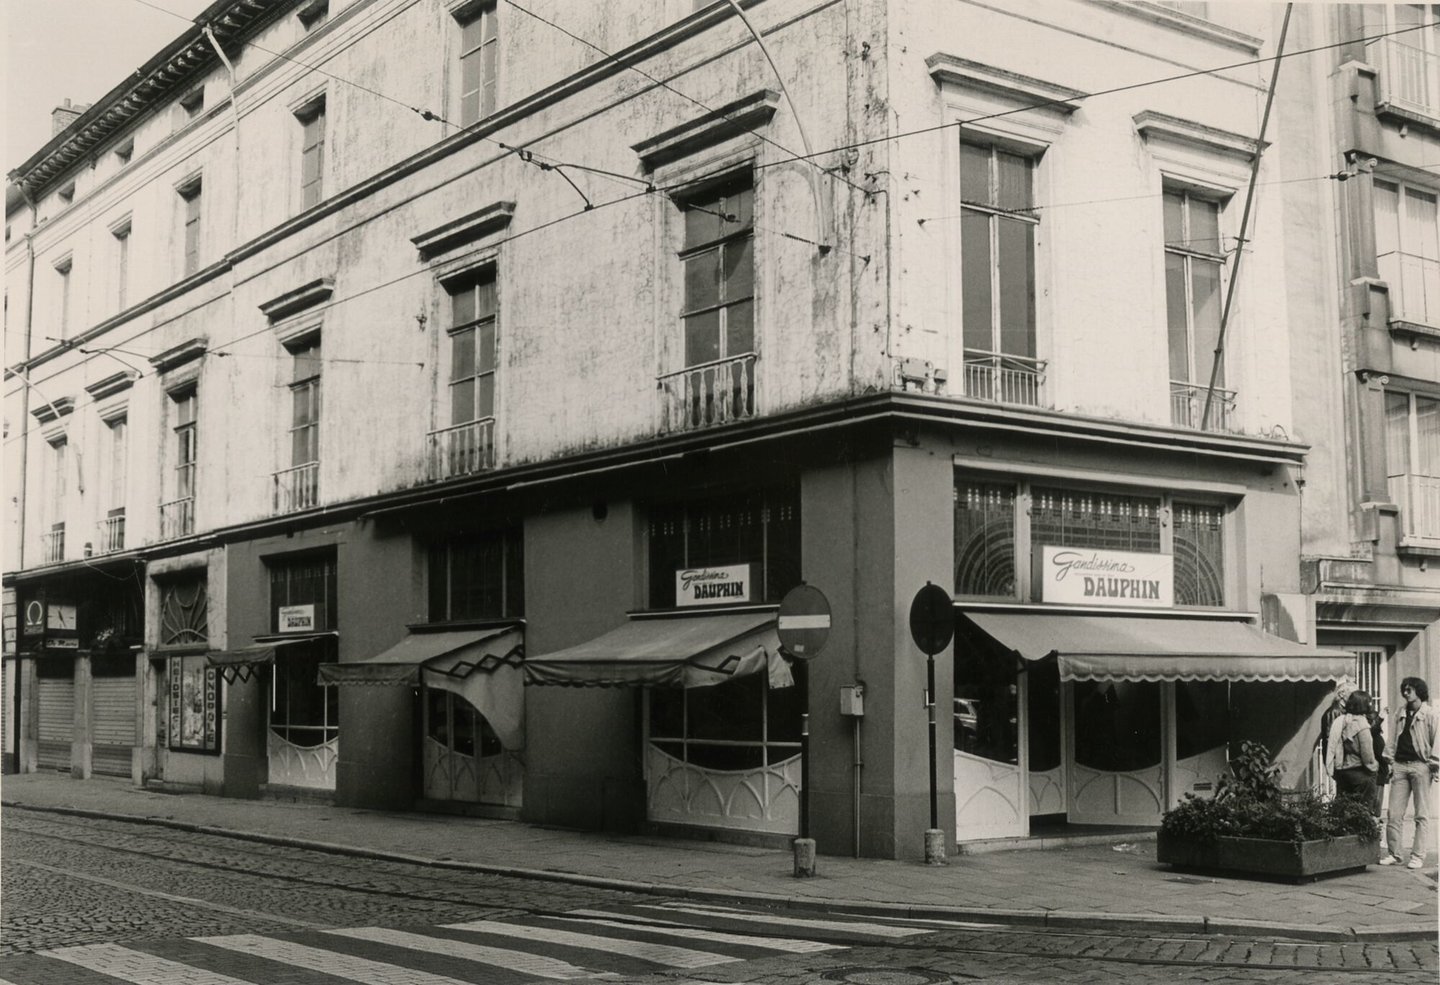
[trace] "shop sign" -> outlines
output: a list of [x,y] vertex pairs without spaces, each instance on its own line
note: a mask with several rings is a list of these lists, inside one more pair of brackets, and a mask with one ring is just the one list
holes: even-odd
[[291,632],[309,632],[315,630],[315,604],[310,604],[283,606],[278,607],[278,632],[282,633]]
[[1174,606],[1173,555],[1047,546],[1042,546],[1041,601],[1082,605],[1129,606],[1169,608]]
[[79,641],[77,637],[61,638],[56,638],[52,637],[45,640],[45,649],[79,649]]
[[748,564],[679,569],[676,573],[676,605],[680,607],[730,603],[752,602],[752,566]]
[[44,621],[45,607],[43,602],[38,600],[31,600],[26,604],[24,612],[23,634],[28,636],[41,634],[44,629]]

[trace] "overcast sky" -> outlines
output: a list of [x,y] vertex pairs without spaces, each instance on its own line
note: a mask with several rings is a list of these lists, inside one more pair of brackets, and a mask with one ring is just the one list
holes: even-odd
[[[2,138],[3,162],[6,172],[24,161],[50,138],[50,111],[68,97],[75,103],[94,102],[187,28],[186,21],[208,5],[207,0],[145,0],[150,6],[135,0],[0,0],[0,28],[4,41],[0,86],[5,96]],[[182,16],[159,12],[159,6]]]

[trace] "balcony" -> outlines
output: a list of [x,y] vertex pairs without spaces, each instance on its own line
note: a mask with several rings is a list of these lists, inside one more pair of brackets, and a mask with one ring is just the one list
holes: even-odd
[[161,504],[160,510],[161,518],[161,538],[167,540],[191,535],[194,531],[194,497],[184,497],[176,500]]
[[1390,499],[1400,506],[1402,536],[1407,539],[1440,541],[1440,476],[1409,473],[1389,476],[1388,483]]
[[278,514],[300,511],[314,507],[318,502],[319,461],[314,461],[282,470],[273,474],[274,511]]
[[1044,360],[1014,355],[965,349],[962,383],[962,396],[1001,403],[1040,407],[1042,403],[1046,364]]
[[658,387],[662,394],[661,429],[669,432],[693,430],[756,417],[755,384],[756,353],[748,353],[740,356],[712,361],[658,377]]
[[1412,44],[1401,38],[1386,38],[1376,43],[1380,56],[1382,102],[1396,109],[1420,114],[1430,118],[1440,117],[1440,57]]
[[496,463],[495,418],[487,417],[428,432],[427,437],[427,467],[429,480],[436,481],[480,472],[495,468]]
[[103,554],[116,552],[125,549],[125,509],[121,507],[110,511],[104,519],[100,521],[98,535],[99,552]]
[[[1175,426],[1200,430],[1205,412],[1207,386],[1171,380],[1170,389],[1172,422]],[[1208,431],[1233,432],[1237,392],[1216,387],[1211,404],[1208,423],[1203,429]]]
[[42,533],[42,546],[44,563],[52,563],[63,561],[65,556],[65,524],[61,522],[52,525],[50,530]]

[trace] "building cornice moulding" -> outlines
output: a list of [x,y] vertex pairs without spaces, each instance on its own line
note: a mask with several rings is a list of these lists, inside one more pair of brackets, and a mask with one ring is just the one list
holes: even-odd
[[1067,115],[1079,109],[1081,100],[1088,95],[1083,91],[938,51],[926,59],[926,65],[933,80],[940,86],[979,90],[997,94],[1010,100]]
[[1252,54],[1258,54],[1266,42],[1262,39],[1150,0],[1089,0],[1094,4],[1122,14],[1197,36],[1216,43]]

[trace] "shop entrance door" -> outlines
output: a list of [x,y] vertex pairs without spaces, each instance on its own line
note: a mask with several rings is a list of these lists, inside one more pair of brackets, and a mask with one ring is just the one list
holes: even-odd
[[522,806],[523,768],[518,756],[502,747],[500,740],[482,714],[461,696],[443,690],[426,687],[424,706],[424,795],[426,799],[487,804],[511,807]]
[[1164,755],[1165,717],[1162,713],[1163,685],[1145,681],[1076,681],[1065,686],[1069,712],[1069,822],[1081,824],[1158,825],[1165,804]]

